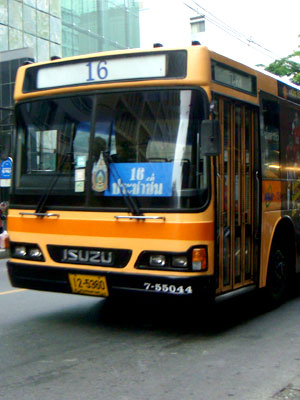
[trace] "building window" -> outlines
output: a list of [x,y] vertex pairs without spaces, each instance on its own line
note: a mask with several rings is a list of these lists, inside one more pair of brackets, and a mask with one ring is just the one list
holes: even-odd
[[191,20],[191,33],[193,34],[203,32],[205,32],[205,20],[203,19],[199,20],[199,19],[195,20]]

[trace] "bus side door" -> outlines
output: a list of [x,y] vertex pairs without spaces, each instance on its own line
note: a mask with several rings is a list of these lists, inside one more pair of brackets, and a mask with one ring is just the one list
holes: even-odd
[[222,293],[245,286],[254,282],[254,260],[255,256],[254,251],[255,247],[254,239],[256,215],[256,210],[258,191],[255,190],[254,145],[257,128],[257,111],[255,107],[220,97],[218,101],[218,109],[222,140],[222,150],[218,160],[217,215],[218,258],[217,285],[217,294]]

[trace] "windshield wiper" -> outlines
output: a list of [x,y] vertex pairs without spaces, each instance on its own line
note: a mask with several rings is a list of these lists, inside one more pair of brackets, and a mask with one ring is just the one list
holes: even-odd
[[110,167],[110,171],[115,181],[126,204],[126,205],[133,216],[142,216],[144,215],[139,208],[136,202],[128,191],[125,184],[123,182],[116,167],[114,162],[108,150],[107,152],[103,152],[104,159],[109,167]]
[[53,178],[51,181],[49,186],[41,197],[37,205],[35,210],[35,214],[40,214],[40,216],[43,216],[45,210],[45,206],[48,198],[55,186],[58,179],[62,174],[61,174],[63,167],[65,164],[71,153],[66,153],[62,158],[59,165],[58,166],[57,173]]
[[75,135],[75,127],[74,122],[71,126],[70,144],[69,148],[64,149],[67,151],[62,155],[62,157],[57,166],[57,173],[50,182],[49,186],[41,197],[36,207],[35,214],[43,214],[45,210],[45,206],[49,196],[52,192],[57,182],[58,178],[62,175],[61,173],[64,166],[69,157],[72,157],[73,152],[72,151],[73,142]]

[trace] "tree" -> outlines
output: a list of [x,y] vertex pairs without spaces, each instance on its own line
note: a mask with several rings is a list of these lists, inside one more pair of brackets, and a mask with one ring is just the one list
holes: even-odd
[[265,70],[279,76],[285,76],[289,77],[292,82],[300,86],[300,51],[298,50],[291,54],[286,57],[276,60],[266,67],[264,66]]

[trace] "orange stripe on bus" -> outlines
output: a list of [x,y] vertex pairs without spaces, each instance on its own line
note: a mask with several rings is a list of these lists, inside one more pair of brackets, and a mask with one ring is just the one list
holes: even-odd
[[214,240],[214,226],[213,222],[188,223],[148,223],[145,221],[134,222],[116,221],[97,221],[77,220],[60,221],[58,220],[48,221],[33,219],[17,219],[11,218],[9,221],[9,232],[24,232],[31,233],[86,236],[109,237],[166,239],[185,240]]

